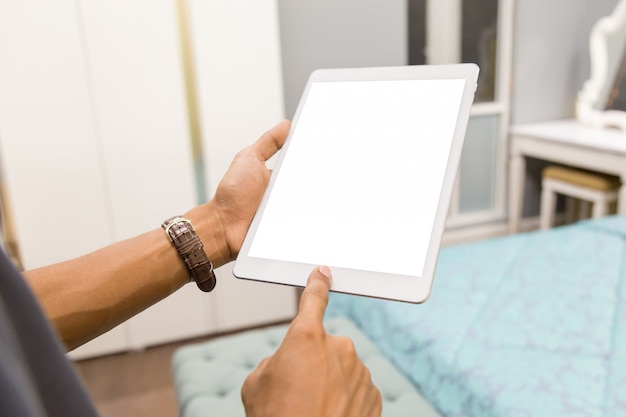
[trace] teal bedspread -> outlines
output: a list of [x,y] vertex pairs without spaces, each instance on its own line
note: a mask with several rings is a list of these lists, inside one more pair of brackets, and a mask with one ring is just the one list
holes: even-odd
[[562,416],[609,417],[626,416],[626,216],[616,216],[553,229],[444,248],[440,255],[431,298],[425,304],[415,305],[332,293],[327,316],[347,316],[361,328],[379,348],[420,390],[426,399],[446,417],[469,416],[473,417]]

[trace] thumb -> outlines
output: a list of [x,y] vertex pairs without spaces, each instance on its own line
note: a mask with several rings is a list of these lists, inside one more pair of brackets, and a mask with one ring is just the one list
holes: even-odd
[[287,120],[283,120],[264,134],[253,146],[259,153],[263,160],[267,160],[277,152],[284,144],[288,135],[290,127],[290,122]]
[[307,284],[301,297],[298,315],[298,317],[306,317],[321,323],[328,303],[328,295],[330,288],[332,277],[330,269],[325,266],[321,266],[312,271],[308,279]]

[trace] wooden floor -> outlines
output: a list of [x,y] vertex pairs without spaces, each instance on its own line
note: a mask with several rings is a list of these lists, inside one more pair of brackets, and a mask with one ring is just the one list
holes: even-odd
[[[197,343],[251,329],[242,329],[238,331],[222,333],[151,348],[141,351],[123,353],[83,360],[75,362],[76,367],[99,412],[100,417],[179,417],[176,400],[171,363],[172,356],[175,350],[182,346]],[[259,326],[253,328],[260,328],[289,323],[284,321]]]
[[98,409],[101,417],[118,417],[122,416],[143,417],[175,417],[179,416],[177,408],[171,368],[171,358],[174,351],[182,345],[191,343],[186,342],[151,348],[140,352],[131,352],[84,360],[76,362],[77,369]]

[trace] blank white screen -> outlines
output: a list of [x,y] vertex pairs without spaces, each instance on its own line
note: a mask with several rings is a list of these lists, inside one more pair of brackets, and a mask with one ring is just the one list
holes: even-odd
[[461,79],[446,80],[424,80],[317,82],[312,84],[272,190],[248,255],[254,257],[414,276],[422,274],[461,101],[465,81]]

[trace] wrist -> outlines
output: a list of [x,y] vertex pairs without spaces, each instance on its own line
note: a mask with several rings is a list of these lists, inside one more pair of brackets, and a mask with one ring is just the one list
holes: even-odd
[[182,216],[191,222],[204,247],[204,250],[208,258],[216,268],[230,262],[233,258],[227,241],[225,228],[220,215],[214,203],[211,201],[200,206],[195,207]]

